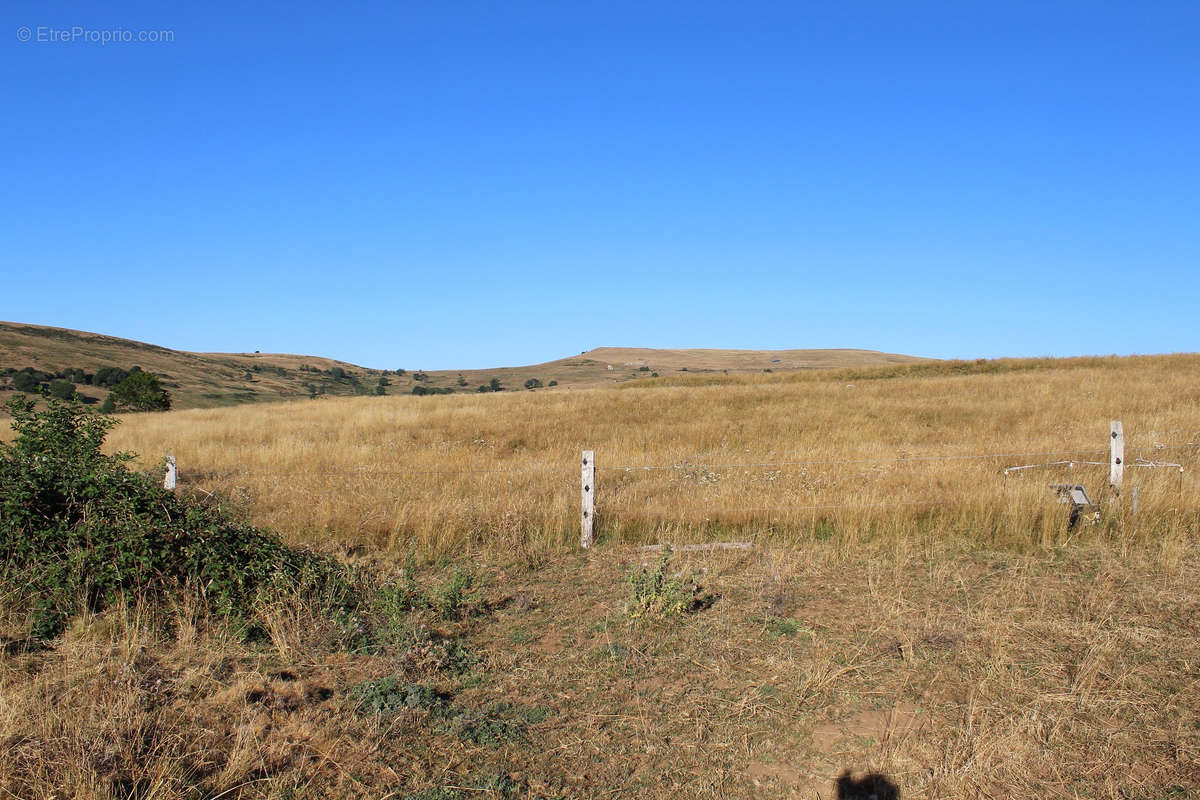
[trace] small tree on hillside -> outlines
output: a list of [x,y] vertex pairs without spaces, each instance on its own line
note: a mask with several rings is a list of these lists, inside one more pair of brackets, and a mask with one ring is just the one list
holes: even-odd
[[60,400],[69,400],[74,396],[76,389],[75,384],[65,380],[55,379],[50,382],[49,387],[49,395],[54,398]]
[[115,386],[127,378],[130,373],[118,367],[101,367],[95,374],[93,381],[94,385],[102,387],[111,387]]
[[117,408],[138,411],[164,411],[169,409],[171,405],[170,395],[161,385],[155,374],[141,370],[130,373],[126,379],[112,389],[110,396]]
[[14,374],[12,378],[12,385],[17,391],[30,393],[38,390],[39,386],[39,382],[31,372],[22,371]]

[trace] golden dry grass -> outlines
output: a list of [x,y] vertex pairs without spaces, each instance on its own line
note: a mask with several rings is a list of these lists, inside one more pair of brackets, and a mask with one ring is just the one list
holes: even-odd
[[[568,546],[578,539],[579,453],[592,448],[599,464],[597,518],[602,540],[634,542],[745,538],[795,543],[832,537],[847,548],[872,540],[946,541],[1024,549],[1083,539],[1152,540],[1165,556],[1196,532],[1199,492],[1196,443],[1200,442],[1200,355],[966,364],[967,375],[939,365],[875,372],[743,376],[634,384],[618,389],[428,397],[349,398],[126,417],[110,437],[111,448],[139,452],[147,469],[168,452],[177,456],[183,486],[222,493],[245,503],[253,520],[299,540],[334,539],[391,551],[450,556],[510,545],[513,532],[531,549]],[[1043,469],[1005,478],[1003,467],[1068,457],[1105,462],[1109,419],[1123,419],[1130,465],[1140,458],[1182,463],[1187,470],[1128,468],[1124,498],[1107,493],[1107,466]],[[1104,505],[1105,523],[1065,532],[1065,510],[1046,487],[1051,482],[1081,482]],[[1141,513],[1132,519],[1129,495],[1139,485]]]
[[[806,548],[679,554],[673,568],[694,570],[716,600],[708,609],[678,620],[629,622],[623,574],[647,557],[622,546],[554,558],[536,570],[484,562],[491,612],[442,625],[481,659],[469,674],[436,673],[393,658],[331,651],[321,640],[319,621],[299,609],[274,614],[268,643],[247,644],[187,608],[152,614],[118,610],[78,623],[50,653],[0,657],[0,791],[16,797],[139,798],[502,798],[831,798],[841,772],[881,771],[900,787],[904,800],[1025,797],[1126,800],[1200,798],[1200,575],[1193,547],[1181,564],[1165,568],[1153,553],[1078,546],[1039,556],[939,547],[846,552],[829,541]],[[489,744],[466,741],[420,710],[371,719],[352,712],[352,687],[362,680],[391,675],[435,687],[457,708],[481,712],[497,700],[550,711],[525,734]],[[515,795],[473,789],[481,776],[507,776],[523,788]]]
[[[385,565],[410,552],[471,562],[487,585],[487,613],[437,624],[479,657],[470,673],[455,675],[407,659],[340,651],[304,602],[264,610],[267,641],[254,644],[191,608],[114,611],[78,622],[50,652],[0,654],[0,791],[16,797],[141,798],[502,797],[478,784],[481,775],[511,779],[519,797],[831,798],[842,771],[885,773],[907,800],[1020,797],[1195,800],[1200,794],[1200,548],[1197,541],[1196,443],[1200,442],[1200,356],[903,367],[879,372],[663,380],[619,389],[448,397],[346,399],[126,417],[109,446],[141,452],[146,468],[167,451],[179,457],[184,490],[214,490],[245,503],[251,518],[300,540],[362,545],[363,557]],[[361,680],[389,676],[433,686],[462,710],[481,714],[498,700],[550,710],[526,735],[489,746],[465,740],[420,711],[374,720],[351,711],[351,688]],[[679,553],[672,568],[694,570],[714,601],[706,610],[670,622],[630,622],[624,576],[650,558],[625,542],[755,539],[753,551]],[[1038,470],[1005,479],[1001,468],[1069,455],[1104,462],[1109,419],[1124,420],[1129,462],[1143,457],[1181,462],[1188,471],[1130,469],[1121,498],[1103,492],[1108,467]],[[578,452],[595,448],[600,464],[600,547],[577,552]],[[1045,484],[1064,480],[1083,482],[1103,502],[1104,522],[1071,530]],[[21,620],[6,618],[0,597],[0,629],[19,631]],[[1142,513],[1132,518],[1129,494],[1139,485]]]

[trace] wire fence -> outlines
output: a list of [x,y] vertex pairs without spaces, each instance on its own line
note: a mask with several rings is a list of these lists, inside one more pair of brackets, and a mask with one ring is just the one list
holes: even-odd
[[[776,470],[793,467],[848,465],[888,465],[910,463],[1046,458],[1060,459],[1046,464],[1025,465],[1003,468],[1007,470],[1065,465],[1084,466],[1108,466],[1109,462],[1081,460],[1073,457],[1107,454],[1107,450],[1082,448],[1075,450],[970,454],[900,456],[888,458],[831,458],[778,461],[730,462],[681,462],[670,464],[595,464],[596,472],[684,472],[705,470],[713,472],[738,469]],[[452,469],[404,468],[380,469],[369,464],[339,469],[320,468],[316,469],[271,469],[271,474],[281,476],[315,476],[396,477],[414,475],[440,475],[447,476],[514,474],[527,475],[557,473],[566,475],[571,467],[565,461],[557,463],[543,463],[520,467]],[[221,471],[202,471],[204,477],[220,479],[259,472],[259,468],[248,466]],[[1128,467],[1178,467],[1182,465],[1137,456]],[[1200,442],[1186,444],[1154,446],[1154,452],[1173,450],[1200,451]]]

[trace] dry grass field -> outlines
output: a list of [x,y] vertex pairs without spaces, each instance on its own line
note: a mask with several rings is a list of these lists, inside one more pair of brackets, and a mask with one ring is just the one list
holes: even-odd
[[[25,798],[393,798],[397,800],[564,798],[1044,798],[1200,799],[1200,355],[1173,356],[902,365],[880,370],[663,378],[604,389],[463,396],[352,398],[126,416],[108,447],[139,452],[146,470],[168,451],[179,458],[182,491],[214,492],[241,505],[251,520],[359,563],[416,581],[434,597],[459,599],[404,618],[405,639],[355,649],[302,599],[262,609],[263,628],[251,637],[188,606],[119,608],[77,622],[49,652],[0,654],[0,795]],[[699,585],[691,612],[663,619],[633,618],[629,576],[655,566],[640,542],[752,541],[750,551],[675,552],[665,573]],[[1108,424],[1123,420],[1129,466],[1121,496],[1107,491],[1108,466],[1050,467],[1004,476],[1003,467],[1068,459],[1107,462]],[[579,452],[597,452],[599,543],[587,553],[578,550]],[[1102,520],[1071,529],[1047,483],[1083,483],[1102,506]],[[1138,459],[1177,462],[1186,469],[1134,467]],[[873,792],[858,782],[869,773],[884,776]]]
[[[1023,550],[1080,539],[1154,542],[1167,553],[1194,532],[1200,492],[1196,442],[1200,442],[1200,356],[914,365],[887,369],[646,381],[610,390],[424,397],[330,399],[253,407],[128,416],[110,438],[112,448],[139,452],[147,469],[169,452],[177,457],[184,486],[223,494],[245,504],[253,520],[302,541],[339,540],[378,551],[459,557],[493,547],[556,548],[578,539],[579,453],[594,449],[598,465],[597,520],[602,541],[646,543],[739,538],[795,544],[830,538],[849,548],[870,541],[965,541],[973,545]],[[1003,467],[1069,459],[1106,462],[1111,419],[1123,420],[1130,466],[1140,459],[1181,463],[1186,470],[1129,467],[1126,489],[1140,488],[1140,515],[1132,519],[1129,499],[1108,496],[1106,466],[1035,469],[1005,477]],[[1105,523],[1066,533],[1065,512],[1046,486],[1053,482],[1082,483],[1105,507]]]

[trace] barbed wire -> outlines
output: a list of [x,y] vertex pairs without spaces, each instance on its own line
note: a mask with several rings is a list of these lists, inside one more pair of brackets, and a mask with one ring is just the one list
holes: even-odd
[[[926,499],[928,500],[901,501],[860,504],[824,504],[801,506],[778,506],[767,508],[713,508],[701,506],[697,506],[692,510],[699,513],[728,514],[764,514],[800,511],[812,511],[846,509],[863,509],[906,506],[927,505],[952,505],[944,500]],[[604,512],[605,516],[624,513],[635,514],[644,513],[636,509],[606,508]]]
[[[910,456],[901,456],[883,459],[856,458],[850,459],[813,459],[773,462],[723,463],[681,463],[669,465],[621,465],[607,466],[596,464],[596,471],[633,472],[756,469],[852,464],[867,465],[974,460],[993,460],[1009,458],[1042,458],[1106,454],[1108,450],[1076,450],[1070,451]],[[515,475],[560,473],[570,470],[569,465],[543,465],[511,468],[437,469],[392,469],[382,470],[360,467],[341,469],[294,469],[270,470],[270,474],[280,476],[343,476],[369,478],[420,475],[457,475],[504,474]],[[246,467],[220,472],[198,470],[205,477],[220,479],[265,471]],[[1155,446],[1153,451],[1189,449],[1200,449],[1200,442],[1180,445]],[[1064,458],[1062,463],[1073,463],[1081,465],[1104,465],[1108,462],[1089,462]]]

